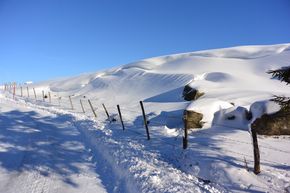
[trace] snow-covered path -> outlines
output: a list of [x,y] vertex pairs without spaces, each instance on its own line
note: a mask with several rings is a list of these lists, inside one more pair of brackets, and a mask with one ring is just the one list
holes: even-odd
[[89,151],[84,146],[81,133],[69,122],[56,115],[10,103],[0,99],[0,179],[0,191],[5,193],[14,192],[30,193],[39,192],[88,192],[106,192],[105,188],[96,172],[98,166],[93,161]]
[[[161,158],[161,152],[156,151],[156,143],[149,144],[142,136],[136,137],[136,133],[124,134],[117,124],[110,124],[76,113],[43,104],[36,104],[23,100],[5,98],[0,96],[0,122],[1,126],[0,139],[0,183],[0,192],[107,192],[121,193],[126,192],[215,192],[221,192],[225,190],[217,184],[209,184],[189,174],[184,173]],[[169,155],[173,149],[167,146]]]

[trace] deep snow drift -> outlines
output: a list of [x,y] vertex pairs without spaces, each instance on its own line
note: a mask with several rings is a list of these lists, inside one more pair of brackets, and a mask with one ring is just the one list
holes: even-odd
[[[259,136],[262,174],[256,175],[246,169],[246,163],[251,171],[253,163],[253,157],[251,139],[248,129],[249,122],[242,117],[243,108],[249,109],[251,104],[258,101],[268,100],[274,95],[281,95],[290,96],[290,86],[272,78],[265,72],[290,65],[290,44],[265,46],[247,46],[196,52],[152,58],[125,65],[102,72],[92,73],[55,81],[50,81],[29,85],[30,98],[27,97],[26,86],[23,85],[23,97],[20,97],[20,87],[16,89],[18,103],[28,105],[32,108],[41,109],[62,116],[70,115],[75,118],[68,121],[76,121],[77,128],[85,135],[84,141],[100,156],[106,161],[101,163],[111,168],[110,172],[114,173],[113,179],[123,179],[120,186],[125,186],[118,190],[149,192],[188,192],[202,191],[217,192],[221,191],[238,192],[282,192],[290,189],[290,152],[288,148],[290,144],[290,137],[269,137]],[[189,148],[182,151],[182,113],[185,108],[189,108],[204,114],[205,127],[200,130],[194,130],[190,133]],[[181,96],[183,88],[188,83],[206,94],[192,103],[183,100]],[[119,122],[109,123],[102,108],[103,102],[111,115],[118,119],[116,105],[120,104],[125,123],[126,131],[121,131]],[[139,101],[144,101],[145,109],[148,118],[151,137],[151,141],[146,141]],[[226,113],[235,113],[239,119],[233,121],[225,120],[222,115]],[[42,101],[42,90],[45,94],[52,93],[52,103]],[[98,117],[94,118],[86,99],[91,99]],[[77,123],[78,119],[92,121],[96,124],[91,128],[86,124]],[[80,99],[83,100],[86,116],[82,115]],[[34,100],[32,88],[35,88],[38,101]],[[68,96],[72,98],[74,109],[71,108]],[[6,92],[7,97],[13,97]]]

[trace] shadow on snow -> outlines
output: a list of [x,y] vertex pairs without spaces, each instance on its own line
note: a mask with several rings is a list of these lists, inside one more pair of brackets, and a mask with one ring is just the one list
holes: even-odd
[[82,145],[80,134],[76,129],[71,129],[63,118],[57,116],[55,117],[48,116],[44,117],[40,116],[34,111],[26,112],[22,112],[16,110],[0,114],[0,144],[4,144],[5,149],[0,152],[0,166],[9,171],[15,171],[19,172],[24,171],[37,171],[44,176],[49,176],[52,174],[57,174],[66,183],[77,188],[78,184],[71,179],[71,175],[74,174],[80,173],[80,169],[77,164],[87,163],[86,157],[83,153],[84,148]]

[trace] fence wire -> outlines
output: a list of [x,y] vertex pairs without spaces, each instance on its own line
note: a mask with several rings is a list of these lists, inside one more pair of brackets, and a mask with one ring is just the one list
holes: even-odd
[[[91,114],[88,104],[86,104],[89,99],[86,97],[81,97],[73,95],[69,95],[61,96],[57,93],[51,92],[51,104],[46,97],[43,101],[42,95],[37,95],[36,100],[32,91],[29,96],[25,96],[25,87],[23,87],[22,97],[18,95],[17,97],[25,98],[31,101],[34,101],[48,105],[54,106],[56,104],[61,108],[67,108],[64,110],[75,111],[79,109],[72,109],[67,106],[70,106],[69,98],[70,96],[74,104],[77,104],[75,100],[82,100],[85,110],[85,115],[91,118],[93,117],[87,114]],[[139,111],[135,110],[124,107],[120,107],[123,115],[126,112],[137,114],[140,116],[133,116],[134,120],[133,119],[127,120],[123,118],[126,129],[124,130],[137,135],[146,136],[145,130],[144,128],[144,133],[135,130],[127,129],[131,127],[138,128],[144,127],[144,124],[141,112],[141,106]],[[163,121],[151,120],[157,117],[152,117],[148,120],[149,126],[162,126],[166,125],[166,120],[171,119],[183,121],[182,114],[180,117],[171,115],[163,115],[159,118]],[[98,105],[98,107],[94,107],[94,110],[97,111],[97,114],[105,114],[105,113],[101,105],[104,104],[102,101],[95,99],[92,100],[94,106]],[[171,143],[164,139],[156,137],[153,137],[152,139],[168,145],[172,146],[176,148],[182,148],[182,144]],[[290,155],[290,151],[281,150],[271,146],[259,145],[262,149],[266,149]],[[252,145],[252,142],[243,141],[222,136],[218,135],[217,138],[221,138],[230,141],[243,144]],[[196,141],[190,140],[189,148],[193,148],[197,144],[212,149],[214,148]],[[212,126],[224,127],[232,129],[246,130],[244,128],[237,127],[220,124],[215,124]],[[246,157],[249,157],[249,155],[234,151],[230,150],[222,149],[222,151],[227,152]],[[213,136],[213,134],[205,131],[203,128],[202,130],[198,130],[192,133],[202,134],[208,136]],[[272,164],[276,164],[285,166],[290,167],[289,165],[265,159],[261,159],[265,162]],[[105,107],[110,110],[110,115],[114,114],[117,115],[117,107],[109,106]],[[174,138],[181,137],[182,133],[179,129],[178,135]],[[12,87],[8,92],[8,94],[12,95],[13,89]],[[81,110],[77,113],[83,113]],[[138,117],[140,119],[138,122]],[[77,105],[80,107],[80,104]]]

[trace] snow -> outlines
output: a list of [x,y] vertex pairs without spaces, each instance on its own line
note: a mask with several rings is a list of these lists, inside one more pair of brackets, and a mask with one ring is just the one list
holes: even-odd
[[264,114],[272,114],[279,111],[281,109],[279,105],[276,103],[272,101],[259,101],[254,103],[253,103],[250,108],[250,110],[255,118],[259,118]]
[[8,193],[21,192],[25,193],[40,192],[106,192],[105,188],[95,170],[96,165],[91,162],[91,155],[82,142],[82,137],[80,132],[67,120],[50,113],[29,108],[11,103],[1,99],[1,113],[0,117],[1,123],[0,134],[1,138],[0,151],[0,172],[0,191]]
[[[52,80],[29,85],[30,98],[23,89],[23,97],[20,97],[20,87],[16,91],[17,95],[14,99],[11,93],[2,91],[0,95],[1,109],[0,156],[1,182],[0,191],[9,192],[157,192],[284,192],[290,188],[290,153],[288,149],[290,141],[288,136],[269,137],[259,136],[262,172],[258,175],[253,174],[253,157],[251,137],[249,131],[250,120],[246,120],[246,112],[251,110],[255,118],[264,113],[274,113],[280,108],[268,100],[275,95],[290,96],[290,86],[271,78],[267,71],[289,66],[290,52],[290,44],[263,46],[246,46],[204,51],[151,58],[103,71],[57,80]],[[203,113],[204,128],[189,131],[189,149],[182,150],[183,125],[182,118],[184,108]],[[192,87],[206,93],[195,102],[184,101],[181,96],[184,86],[189,83]],[[148,120],[151,140],[147,142],[139,101],[143,101]],[[116,108],[116,104],[120,105],[125,125],[125,131],[122,130]],[[104,102],[110,114],[117,122],[108,121],[102,106]],[[42,100],[42,90],[46,93],[51,92],[52,103]],[[88,98],[92,103],[97,115],[96,119],[87,103]],[[85,115],[81,109],[80,100],[84,102]],[[68,96],[72,98],[74,109],[71,108]],[[34,99],[32,88],[36,90],[37,100]],[[10,153],[17,152],[9,156],[4,155]]]

